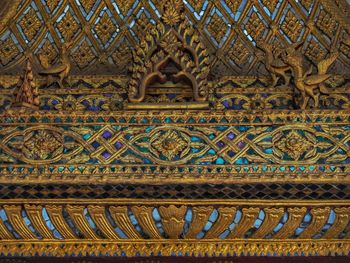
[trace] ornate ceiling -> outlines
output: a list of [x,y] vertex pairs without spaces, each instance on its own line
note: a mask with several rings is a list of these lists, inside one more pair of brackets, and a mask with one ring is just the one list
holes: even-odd
[[[65,0],[44,1],[18,0],[14,1],[5,1],[2,7],[2,13],[0,33],[0,70],[2,74],[20,72],[27,58],[31,59],[36,68],[40,68],[38,53],[45,53],[51,63],[57,61],[60,47],[64,42],[72,42],[69,55],[73,65],[72,74],[126,74],[132,59],[132,51],[143,36],[144,31],[151,24],[159,24],[162,13],[161,1],[143,0],[132,1],[128,0],[117,1]],[[254,75],[265,71],[254,43],[259,37],[278,46],[299,41],[305,41],[303,51],[308,60],[315,63],[327,56],[330,51],[339,50],[341,54],[335,66],[340,74],[349,72],[350,50],[348,32],[350,24],[346,9],[347,3],[343,0],[334,1],[328,0],[267,0],[251,1],[243,0],[215,1],[201,0],[195,1],[189,0],[185,2],[185,16],[196,29],[209,52],[211,73],[214,77],[225,75]]]

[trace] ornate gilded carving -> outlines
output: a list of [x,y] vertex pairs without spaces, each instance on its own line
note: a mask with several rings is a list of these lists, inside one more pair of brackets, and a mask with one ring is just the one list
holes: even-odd
[[338,57],[338,53],[331,54],[329,58],[320,61],[317,65],[317,73],[312,75],[312,67],[306,71],[303,64],[304,60],[303,55],[292,46],[286,49],[282,52],[281,57],[284,62],[292,67],[293,77],[295,86],[301,94],[301,103],[298,103],[301,109],[306,109],[310,98],[314,99],[314,107],[318,108],[319,104],[319,94],[314,93],[318,88],[322,94],[330,94],[330,92],[324,84],[325,81],[331,77],[331,74],[327,74],[327,70],[336,59]]
[[289,37],[292,42],[297,42],[300,34],[302,30],[303,26],[303,25],[298,19],[293,12],[294,11],[289,10],[286,15],[281,25],[281,30]]
[[[296,180],[307,182],[314,181],[325,182],[350,181],[347,172],[349,133],[348,127],[349,115],[347,111],[327,112],[316,112],[300,116],[300,112],[294,111],[277,114],[261,113],[251,114],[231,112],[213,115],[208,111],[176,112],[165,114],[144,112],[135,117],[133,112],[97,114],[93,116],[87,113],[55,114],[31,114],[19,116],[15,113],[0,115],[0,121],[8,124],[0,130],[0,157],[3,163],[0,167],[0,178],[3,183],[15,180],[19,182],[36,183],[34,177],[22,177],[21,173],[34,176],[35,172],[26,165],[41,165],[50,164],[50,169],[44,166],[38,176],[42,182],[69,182],[74,183],[103,181],[103,177],[110,182],[126,182],[149,183],[158,178],[162,178],[163,182],[178,182],[195,183],[202,179],[212,182],[266,182],[270,180],[288,182]],[[24,117],[27,122],[38,123],[45,121],[46,125],[18,125]],[[159,123],[160,117],[175,125],[163,125]],[[297,119],[300,124],[291,124]],[[113,123],[106,124],[105,120],[109,120]],[[104,170],[103,176],[98,167]],[[9,164],[15,169],[8,169]],[[169,163],[176,165],[169,167]]]
[[161,216],[162,220],[162,222],[165,232],[168,234],[169,238],[176,239],[180,237],[180,236],[183,232],[184,223],[185,223],[184,217],[187,210],[186,206],[182,206],[178,207],[171,205],[167,207],[163,206],[159,207],[159,212]]
[[[154,83],[158,82],[162,85],[168,85],[178,87],[190,85],[192,92],[192,102],[197,103],[199,108],[206,107],[208,99],[208,89],[207,78],[209,71],[209,63],[208,54],[200,39],[197,31],[190,25],[181,12],[183,9],[183,5],[182,1],[173,0],[162,5],[164,12],[162,17],[164,24],[159,24],[150,28],[146,36],[136,48],[134,55],[134,63],[132,67],[133,73],[129,85],[129,99],[133,104],[144,102],[147,90]],[[173,104],[169,103],[165,107],[169,108]],[[160,106],[154,105],[149,107],[158,107]],[[175,102],[174,107],[178,107]],[[131,103],[130,107],[134,107]]]
[[25,71],[24,76],[20,78],[19,82],[17,83],[17,87],[15,91],[14,92],[14,97],[12,105],[12,108],[22,108],[30,110],[38,110],[39,108],[39,103],[40,105],[38,94],[38,90],[35,84],[31,64],[28,59]]
[[[259,49],[261,49],[264,53],[264,63],[267,70],[271,75],[272,81],[272,87],[276,86],[279,78],[277,77],[282,76],[284,80],[284,85],[288,86],[290,82],[290,78],[292,78],[286,73],[291,70],[291,66],[290,66],[282,61],[279,57],[279,55],[276,56],[274,53],[274,48],[273,44],[266,43],[266,42],[262,40],[258,40],[256,44]],[[279,50],[278,53],[280,54],[282,51]]]
[[[91,0],[13,1],[13,8],[6,0],[0,14],[0,203],[0,250],[3,256],[42,256],[95,255],[108,256],[192,255],[196,256],[239,255],[348,255],[350,250],[349,212],[350,164],[349,64],[350,52],[348,6],[338,0],[182,1],[95,1]],[[25,77],[36,92],[35,111],[9,110],[18,79],[18,73],[28,58],[32,63]],[[259,60],[257,48],[263,51],[265,68]],[[42,76],[33,78],[31,70],[38,72],[41,63]],[[303,68],[309,64],[318,66],[317,70]],[[271,74],[272,84],[266,74]]]
[[[260,253],[276,253],[284,255],[295,252],[321,255],[330,252],[344,254],[349,253],[348,238],[339,239],[350,230],[346,226],[349,221],[348,212],[350,204],[346,201],[323,202],[317,201],[295,201],[291,204],[284,200],[273,201],[223,200],[162,200],[108,199],[101,200],[93,199],[76,200],[72,199],[58,199],[56,200],[25,200],[26,205],[22,206],[23,200],[6,200],[2,202],[11,223],[15,229],[21,236],[17,239],[8,234],[0,242],[1,251],[6,255],[10,255],[14,253],[25,256],[31,253],[61,255],[60,253],[76,253],[80,246],[71,244],[80,244],[85,254],[96,253],[104,255],[110,250],[105,248],[113,245],[114,253],[119,249],[129,256],[134,256],[141,251],[148,255],[146,251],[164,255],[170,254],[181,246],[183,253],[203,252],[203,243],[214,245],[215,250],[206,250],[208,256],[214,255],[218,247],[230,253],[232,244],[239,244],[240,253],[256,252],[252,249],[258,241],[259,248],[254,248]],[[208,212],[213,211],[213,206],[218,206],[217,210],[219,215],[205,236],[192,235],[202,229],[197,226],[204,226],[210,221]],[[184,236],[186,219],[185,214],[188,209],[195,211],[204,211],[206,216],[196,218],[187,226],[192,234],[188,236]],[[300,222],[307,214],[311,205],[312,223],[303,227],[301,236],[293,236],[293,232],[300,229]],[[152,215],[152,210],[159,208],[159,215],[162,222],[164,233],[157,232],[156,220]],[[340,219],[331,223],[335,227],[325,228],[330,210]],[[126,234],[127,238],[120,239],[112,225],[110,220],[114,220],[118,227]],[[49,230],[46,226],[42,212],[44,208],[48,211],[52,224]],[[262,224],[255,223],[261,209],[255,206],[261,207],[265,214]],[[57,228],[67,242],[58,242],[58,237],[53,235]],[[322,229],[326,229],[324,237],[311,238]],[[1,219],[0,224],[8,233],[13,231],[8,224],[3,224]],[[279,220],[287,209],[288,213],[288,220]],[[41,241],[34,233],[39,233],[45,237],[45,241]],[[32,249],[19,251],[17,246],[23,248],[30,245]],[[238,224],[235,220],[236,211],[241,214]],[[70,233],[80,231],[83,235],[76,236]],[[277,225],[281,225],[275,235],[271,235],[275,230]],[[22,215],[30,215],[24,222]],[[46,251],[41,251],[41,245],[45,245]],[[327,235],[334,239],[324,240]],[[98,245],[92,250],[88,248],[93,245]],[[235,221],[235,225],[232,230],[230,225]],[[232,242],[231,237],[240,238]],[[108,218],[109,211],[114,219]],[[99,235],[94,234],[97,226]],[[149,237],[142,235],[144,230]],[[64,211],[68,212],[70,217],[66,216]],[[54,244],[61,245],[59,249]],[[284,244],[280,248],[277,244]],[[68,223],[71,219],[74,224]],[[256,231],[252,233],[253,226]],[[134,214],[129,214],[130,209]]]
[[32,41],[42,27],[42,23],[39,19],[34,9],[32,8],[31,8],[22,19],[19,24],[21,27],[24,33],[27,37],[29,41]]
[[[106,59],[117,53],[120,57],[123,51],[118,51],[125,39],[130,50],[134,49],[143,35],[150,27],[163,22],[159,18],[163,15],[162,5],[159,1],[153,5],[143,5],[142,2],[120,1],[107,5],[103,2],[67,0],[63,3],[59,1],[44,1],[36,2],[15,0],[11,2],[10,8],[5,5],[2,20],[1,40],[14,40],[13,44],[18,51],[18,58],[1,56],[2,64],[1,71],[6,73],[10,69],[17,71],[22,67],[23,59],[27,57],[37,56],[43,42],[49,38],[56,50],[63,42],[72,41],[72,50],[78,50],[84,42],[85,55],[90,57],[90,51],[94,56],[90,59],[72,61],[72,72],[79,74],[92,73],[92,68],[100,74],[125,74],[126,68],[120,66],[119,61]],[[198,34],[202,42],[218,59],[211,59],[214,63],[210,70],[217,67],[221,70],[217,72],[219,76],[232,75],[255,74],[259,64],[254,59],[246,60],[244,68],[241,64],[230,63],[231,58],[223,55],[227,50],[231,36],[243,38],[245,46],[250,52],[255,48],[252,39],[257,40],[261,34],[269,41],[272,35],[277,37],[276,42],[285,43],[284,37],[291,41],[305,39],[318,39],[327,51],[328,43],[335,49],[347,34],[336,34],[337,31],[342,32],[348,28],[349,21],[346,17],[346,5],[330,0],[300,1],[292,5],[285,5],[278,2],[265,0],[258,4],[253,4],[249,1],[239,1],[227,0],[213,5],[203,1],[184,2],[187,7],[183,11],[190,24],[199,29]],[[27,27],[29,31],[34,31],[33,35],[28,36],[22,29],[18,30],[18,26],[26,15],[33,13],[29,21],[37,26],[37,20],[42,25],[35,34],[34,27]],[[348,68],[348,63],[344,60],[343,67],[337,65],[337,70],[344,74]],[[97,33],[95,29],[97,24],[101,25],[98,30],[106,34]],[[232,32],[224,37],[226,30]],[[24,48],[28,52],[21,52]],[[312,30],[303,30],[308,27]],[[106,36],[111,36],[108,41]],[[25,43],[30,43],[27,48]],[[99,23],[103,17],[103,23]],[[104,30],[102,25],[107,26]],[[218,45],[218,41],[223,42]],[[104,64],[100,65],[101,60]]]
[[46,76],[48,77],[48,81],[47,85],[50,85],[49,77],[52,76],[56,78],[57,78],[57,82],[61,88],[64,88],[63,82],[68,76],[70,72],[71,67],[70,58],[69,60],[68,50],[70,45],[68,44],[63,44],[61,48],[60,59],[59,63],[55,65],[51,66],[49,66],[47,59],[41,58],[41,63],[42,65],[45,69],[39,72],[40,75]]

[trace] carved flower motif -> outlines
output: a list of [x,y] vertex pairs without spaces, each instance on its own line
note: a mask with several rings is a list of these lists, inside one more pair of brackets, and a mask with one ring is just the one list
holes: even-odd
[[176,7],[176,2],[175,4],[168,2],[165,7],[165,11],[163,15],[163,19],[164,23],[169,25],[172,26],[176,25],[180,20],[180,15],[178,11],[175,7]]
[[82,110],[84,109],[84,105],[83,105],[77,101],[78,100],[71,95],[69,95],[60,103],[55,106],[55,107],[57,110],[70,111],[77,111]]
[[275,143],[275,147],[279,150],[287,154],[292,158],[295,160],[299,160],[302,155],[306,152],[311,150],[314,146],[314,144],[308,140],[309,139],[303,137],[298,133],[295,131],[293,131],[280,139]]
[[174,131],[173,130],[169,130],[162,136],[157,140],[152,143],[152,145],[157,151],[165,156],[168,160],[172,160],[173,158],[181,152],[187,147],[188,143]]
[[160,45],[166,52],[170,54],[174,54],[176,52],[180,49],[182,45],[181,44],[177,38],[174,34],[167,34],[161,42]]
[[39,159],[43,160],[57,156],[59,150],[62,146],[61,138],[59,134],[54,132],[44,130],[40,130],[28,138],[24,143],[24,153],[27,157],[35,159]]

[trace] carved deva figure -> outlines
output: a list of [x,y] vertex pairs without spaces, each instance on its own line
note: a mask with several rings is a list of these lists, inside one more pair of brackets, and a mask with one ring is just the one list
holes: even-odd
[[[312,74],[312,66],[307,70],[305,70],[303,65],[304,61],[304,55],[299,51],[297,51],[297,46],[294,45],[287,48],[281,53],[281,57],[283,61],[287,64],[291,66],[295,86],[299,91],[301,95],[302,102],[300,106],[301,109],[306,109],[308,102],[311,97],[314,101],[314,106],[316,109],[319,105],[319,97],[320,93],[325,94],[329,94],[332,92],[325,86],[324,82],[332,76],[331,74],[326,74],[329,67],[338,58],[338,53],[331,53],[329,57],[317,63],[317,74]],[[316,93],[317,89],[320,92]],[[303,43],[299,43],[300,46]]]
[[25,72],[23,77],[21,77],[17,85],[17,87],[14,93],[14,98],[11,109],[12,108],[23,108],[36,110],[39,109],[39,104],[40,104],[38,96],[38,90],[36,86],[35,85],[34,80],[31,63],[30,63],[28,59],[26,66]]
[[43,71],[39,72],[39,74],[47,77],[47,85],[53,84],[52,83],[52,77],[55,77],[57,82],[62,89],[63,87],[63,81],[68,77],[71,67],[69,56],[67,50],[70,45],[68,44],[70,43],[64,43],[61,48],[60,59],[59,63],[51,66],[48,62],[47,58],[42,54],[39,55],[39,59],[41,64],[44,69]]
[[286,73],[291,70],[291,67],[282,61],[279,57],[280,51],[276,52],[279,54],[274,55],[273,49],[273,45],[266,42],[262,40],[258,40],[256,43],[257,48],[258,48],[264,52],[264,63],[267,70],[270,74],[272,79],[272,87],[276,86],[279,79],[279,76],[282,76],[284,80],[284,85],[288,86],[290,82],[291,76],[290,76]]

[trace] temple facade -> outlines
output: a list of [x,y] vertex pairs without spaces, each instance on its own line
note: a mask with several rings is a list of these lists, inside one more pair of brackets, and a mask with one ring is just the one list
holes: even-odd
[[344,0],[31,0],[1,0],[0,13],[0,263],[61,262],[158,262],[300,262],[300,256],[306,262],[349,262],[350,237],[350,5]]

